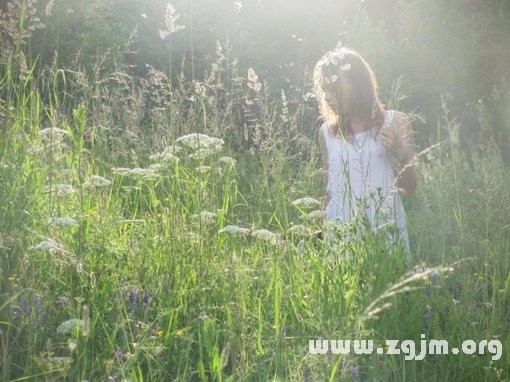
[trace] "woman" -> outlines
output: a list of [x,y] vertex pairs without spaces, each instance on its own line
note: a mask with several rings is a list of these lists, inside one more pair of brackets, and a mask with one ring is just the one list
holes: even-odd
[[395,224],[398,229],[399,237],[403,241],[408,258],[410,253],[406,214],[399,194],[409,195],[415,192],[417,180],[413,134],[410,121],[405,113],[394,110],[386,110],[378,99],[376,78],[372,70],[360,54],[350,49],[343,47],[328,52],[319,60],[314,69],[314,89],[324,123],[320,126],[319,139],[322,154],[325,188],[323,224],[331,220],[340,223],[347,223],[359,218],[367,217],[373,230],[385,224]]

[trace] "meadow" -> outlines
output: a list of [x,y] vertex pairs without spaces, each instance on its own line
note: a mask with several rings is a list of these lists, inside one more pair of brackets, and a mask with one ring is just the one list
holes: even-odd
[[[416,194],[404,198],[409,224],[412,261],[405,262],[402,249],[384,246],[384,232],[361,231],[359,223],[339,227],[332,247],[313,237],[319,228],[323,188],[317,126],[306,117],[317,105],[307,91],[297,98],[271,97],[264,82],[253,70],[243,71],[224,55],[218,42],[217,58],[201,80],[180,75],[178,83],[152,67],[146,79],[134,78],[121,60],[112,72],[103,72],[100,56],[93,68],[81,68],[78,56],[75,67],[48,66],[41,69],[17,47],[0,64],[0,215],[0,380],[9,381],[510,381],[510,262],[510,174],[488,126],[479,140],[467,144],[459,142],[460,125],[443,98],[437,116],[437,140],[420,148],[418,158],[419,183]],[[325,339],[421,340],[444,339],[456,347],[464,341],[501,340],[502,358],[494,361],[490,353],[428,355],[422,360],[406,359],[405,354],[310,354],[308,340]],[[399,91],[386,101],[389,108],[400,109]],[[489,124],[483,103],[476,109],[482,126]],[[348,245],[340,239],[350,233],[357,238]],[[416,117],[413,126],[418,130],[422,121]]]

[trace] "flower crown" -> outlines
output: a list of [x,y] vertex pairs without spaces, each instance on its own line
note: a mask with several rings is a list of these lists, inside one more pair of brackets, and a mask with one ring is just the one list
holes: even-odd
[[[338,66],[340,63],[340,68],[343,72],[347,71],[351,69],[351,63],[341,63],[345,58],[345,50],[341,49],[336,49],[327,53],[323,58],[321,64],[326,66],[331,65]],[[333,75],[330,77],[324,77],[324,81],[328,84],[336,82],[338,79],[338,75]]]

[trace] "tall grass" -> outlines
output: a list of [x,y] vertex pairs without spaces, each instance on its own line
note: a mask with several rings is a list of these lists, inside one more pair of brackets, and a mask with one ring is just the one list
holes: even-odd
[[[293,201],[323,194],[316,134],[302,125],[313,100],[272,97],[253,69],[244,74],[218,45],[217,60],[202,80],[189,80],[182,74],[177,85],[171,87],[167,74],[151,68],[147,78],[135,78],[121,61],[113,72],[102,72],[101,57],[94,68],[60,68],[55,64],[36,72],[18,48],[3,57],[0,73],[2,135],[0,157],[0,240],[0,313],[1,379],[6,380],[233,380],[466,380],[508,380],[509,359],[505,350],[501,359],[491,363],[490,354],[428,356],[422,361],[405,360],[403,355],[338,356],[309,354],[309,339],[420,339],[421,334],[458,345],[465,339],[481,340],[496,337],[508,348],[509,266],[509,174],[495,143],[489,140],[473,145],[459,140],[460,127],[443,101],[436,141],[427,143],[418,158],[420,181],[417,194],[406,199],[413,262],[406,266],[402,247],[386,248],[383,233],[364,232],[355,224],[339,228],[337,238],[354,232],[355,240],[333,242],[330,246],[312,239],[314,230],[320,228],[313,202],[309,208]],[[183,136],[200,132],[224,141],[200,140],[200,145],[217,142],[208,150],[185,143]]]

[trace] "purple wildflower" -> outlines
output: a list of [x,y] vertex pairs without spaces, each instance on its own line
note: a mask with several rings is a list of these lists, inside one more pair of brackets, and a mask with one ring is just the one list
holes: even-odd
[[142,302],[145,310],[146,309],[149,307],[150,303],[152,300],[152,294],[151,296],[150,292],[145,292],[143,297]]
[[351,380],[358,380],[360,376],[360,374],[359,365],[355,364],[351,369]]
[[130,306],[132,310],[138,302],[140,297],[140,291],[138,287],[135,287],[130,291],[129,296],[129,306]]
[[29,313],[29,301],[27,296],[23,296],[21,299],[21,302],[20,302],[22,310],[25,315],[28,315]]
[[124,356],[124,354],[121,349],[120,349],[117,345],[115,353],[115,358],[116,356],[117,361],[121,362],[123,360]]
[[41,302],[41,296],[38,294],[37,293],[34,299],[34,304],[37,312],[38,311],[40,310]]

